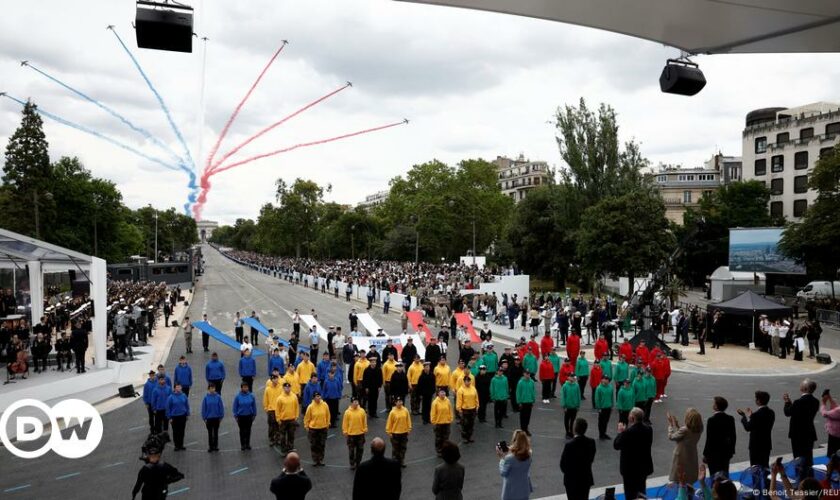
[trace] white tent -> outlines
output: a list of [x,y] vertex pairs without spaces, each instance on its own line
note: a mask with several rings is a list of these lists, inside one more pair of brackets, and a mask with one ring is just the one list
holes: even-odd
[[43,314],[43,273],[66,272],[70,269],[80,271],[90,282],[90,296],[93,301],[96,314],[92,320],[95,367],[104,369],[107,365],[106,351],[107,331],[106,313],[107,301],[107,282],[106,261],[102,259],[77,252],[0,228],[0,268],[28,270],[30,288],[32,325],[37,323]]
[[790,0],[593,0],[400,0],[405,1],[482,10],[543,19],[590,27],[650,40],[681,49],[692,54],[840,52],[840,3],[836,0],[811,0],[795,2]]
[[[711,302],[718,302],[731,299],[744,291],[749,290],[763,292],[765,284],[765,274],[761,273],[730,271],[728,266],[720,266],[714,271],[710,277],[711,285]],[[756,284],[756,277],[758,281]]]

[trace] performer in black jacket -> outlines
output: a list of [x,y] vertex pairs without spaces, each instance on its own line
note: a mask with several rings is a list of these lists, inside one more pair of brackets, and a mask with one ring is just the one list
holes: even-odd
[[709,475],[713,476],[718,472],[722,472],[729,478],[729,463],[735,452],[736,436],[735,421],[733,417],[725,412],[728,406],[728,401],[723,397],[715,396],[713,406],[714,414],[707,420],[706,433],[706,442],[702,453],[703,461],[709,466]]

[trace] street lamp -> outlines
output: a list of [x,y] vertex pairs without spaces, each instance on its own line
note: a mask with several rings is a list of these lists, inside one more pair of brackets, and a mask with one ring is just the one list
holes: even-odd
[[[40,231],[39,203],[39,194],[36,188],[33,192],[34,215],[35,229],[35,238],[41,240]],[[45,192],[44,197],[49,201],[53,199],[53,195],[49,192]]]
[[351,260],[355,260],[355,255],[354,251],[355,247],[354,242],[354,233],[357,225],[353,224],[352,226],[351,224]]
[[414,224],[415,232],[415,264],[419,263],[419,227],[418,229],[419,218],[415,215],[411,215],[410,218],[411,222]]
[[156,209],[155,211],[155,216],[154,214],[155,222],[155,230],[154,251],[154,263],[158,263],[158,213]]

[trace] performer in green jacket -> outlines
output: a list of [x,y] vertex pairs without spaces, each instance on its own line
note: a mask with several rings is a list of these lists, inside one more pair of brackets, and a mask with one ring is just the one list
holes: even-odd
[[581,399],[586,400],[585,395],[584,395],[589,374],[589,364],[585,357],[585,351],[581,351],[576,362],[575,371],[575,375],[578,381],[581,395]]
[[630,410],[635,406],[635,396],[634,391],[631,385],[631,381],[628,377],[624,382],[618,394],[616,407],[619,414],[619,422],[627,425]]
[[581,403],[581,393],[579,385],[575,380],[576,376],[570,376],[563,385],[561,389],[562,393],[562,406],[565,410],[564,415],[564,425],[567,439],[572,439],[574,436],[572,431],[574,422]]
[[531,373],[527,369],[517,384],[516,391],[516,400],[520,407],[520,429],[526,432],[530,437],[529,426],[533,405],[536,399],[535,392],[535,385],[534,381],[531,377]]
[[612,439],[606,433],[613,405],[613,391],[610,385],[610,377],[605,375],[602,379],[601,383],[596,390],[595,395],[595,404],[599,413],[598,417],[599,439],[604,440]]
[[502,428],[502,421],[506,413],[507,405],[507,401],[509,397],[509,382],[501,367],[497,367],[496,374],[491,380],[490,389],[490,398],[494,405],[495,428]]
[[643,379],[645,386],[645,391],[646,401],[644,411],[645,409],[645,423],[650,424],[650,418],[653,401],[656,395],[656,381],[651,372],[650,367],[646,367]]
[[619,360],[616,364],[614,368],[613,379],[616,383],[615,390],[617,394],[623,382],[628,377],[629,367],[623,356],[619,355]]
[[553,351],[549,355],[549,359],[553,366],[555,375],[551,388],[552,398],[556,398],[557,386],[557,381],[560,371],[562,360],[558,354],[558,352],[561,348],[560,346],[556,346]]

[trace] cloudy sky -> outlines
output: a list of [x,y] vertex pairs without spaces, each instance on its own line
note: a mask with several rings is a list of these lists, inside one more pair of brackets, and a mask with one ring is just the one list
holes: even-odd
[[[230,223],[238,217],[255,217],[262,203],[273,200],[275,179],[303,177],[334,186],[327,199],[353,205],[414,165],[435,158],[452,163],[465,158],[523,155],[562,167],[550,122],[556,107],[585,98],[593,105],[606,101],[618,111],[621,139],[635,138],[650,161],[697,166],[718,150],[739,156],[744,115],[752,109],[770,106],[794,106],[820,100],[839,101],[840,55],[791,55],[709,56],[698,58],[709,84],[697,97],[687,98],[660,94],[657,80],[665,59],[679,52],[658,44],[591,29],[498,14],[379,0],[284,0],[246,1],[196,0],[196,31],[207,38],[203,128],[201,116],[202,44],[196,43],[192,55],[137,49],[133,31],[134,3],[130,1],[67,2],[56,0],[4,4],[0,44],[0,90],[23,99],[32,98],[45,110],[104,133],[152,156],[161,156],[160,149],[101,110],[18,62],[26,59],[53,76],[103,102],[180,152],[179,144],[148,88],[106,26],[112,23],[134,53],[172,111],[193,156],[205,158],[231,112],[284,38],[290,41],[249,100],[221,146],[223,152],[302,105],[351,81],[355,85],[252,143],[235,156],[241,158],[308,141],[410,118],[411,124],[327,145],[308,148],[258,161],[215,176],[204,217]],[[181,206],[186,198],[186,175],[169,170],[76,130],[45,120],[51,156],[77,155],[94,174],[117,182],[129,206]],[[20,106],[4,98],[0,102],[0,144],[4,145],[19,123]]]

